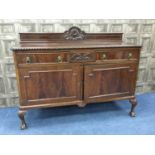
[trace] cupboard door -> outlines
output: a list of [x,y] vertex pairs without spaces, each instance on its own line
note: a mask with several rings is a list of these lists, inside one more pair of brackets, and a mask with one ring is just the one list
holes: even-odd
[[80,66],[76,65],[75,66],[67,65],[49,66],[43,65],[45,66],[29,67],[23,67],[19,69],[19,77],[20,77],[19,81],[20,85],[20,89],[22,89],[21,94],[21,104],[24,105],[42,104],[45,103],[52,103],[67,102],[81,100],[81,74],[82,74]]
[[133,95],[135,90],[136,72],[136,65],[134,64],[111,64],[107,65],[91,65],[85,66],[84,77],[84,97],[86,102],[91,102],[109,100],[115,99],[121,97],[129,96]]

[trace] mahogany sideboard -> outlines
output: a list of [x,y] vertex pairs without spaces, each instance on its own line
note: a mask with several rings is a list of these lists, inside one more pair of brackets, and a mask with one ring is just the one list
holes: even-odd
[[21,129],[28,128],[24,118],[25,113],[28,109],[35,108],[54,107],[58,106],[75,105],[82,107],[89,103],[93,103],[117,100],[129,99],[131,105],[130,116],[135,117],[135,107],[137,103],[135,96],[135,91],[138,67],[141,47],[140,45],[131,45],[123,43],[122,38],[123,33],[86,33],[79,28],[74,26],[63,33],[20,33],[20,46],[13,48],[14,61],[16,69],[17,80],[19,92],[20,100],[19,112],[18,115],[21,121]]

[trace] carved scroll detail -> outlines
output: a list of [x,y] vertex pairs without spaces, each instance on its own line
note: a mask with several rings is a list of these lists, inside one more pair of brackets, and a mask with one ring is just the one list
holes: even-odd
[[85,37],[85,32],[83,31],[81,31],[81,29],[75,26],[72,27],[67,31],[64,32],[64,38],[67,40],[83,40]]
[[95,55],[90,53],[73,53],[75,54],[71,54],[70,57],[69,61],[72,62],[82,62],[87,61],[85,62],[90,61],[95,61]]

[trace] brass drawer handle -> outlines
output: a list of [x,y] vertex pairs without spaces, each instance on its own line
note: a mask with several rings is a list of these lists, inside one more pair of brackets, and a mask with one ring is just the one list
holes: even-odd
[[63,62],[63,57],[59,55],[56,59],[56,62],[60,63]]
[[132,53],[128,53],[128,59],[131,59],[133,55]]
[[28,56],[26,58],[26,63],[32,63],[32,58]]
[[101,59],[103,60],[107,58],[107,55],[104,53],[103,52]]

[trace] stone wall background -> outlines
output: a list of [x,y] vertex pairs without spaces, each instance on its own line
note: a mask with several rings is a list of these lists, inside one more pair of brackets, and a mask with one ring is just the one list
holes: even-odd
[[87,32],[124,32],[123,39],[126,43],[137,43],[143,45],[139,69],[137,85],[136,92],[138,93],[155,91],[155,19],[151,20],[104,20],[100,19],[90,20],[73,20],[75,19],[69,20],[44,20],[24,20],[0,20],[0,107],[10,106],[14,106],[19,103],[17,86],[16,81],[15,69],[13,63],[12,51],[9,49],[13,46],[18,45],[19,40],[18,35],[19,32],[63,32],[73,25],[78,26],[82,29]]

